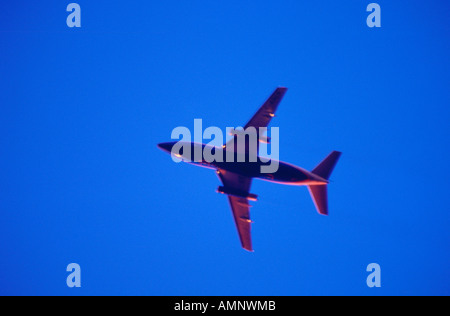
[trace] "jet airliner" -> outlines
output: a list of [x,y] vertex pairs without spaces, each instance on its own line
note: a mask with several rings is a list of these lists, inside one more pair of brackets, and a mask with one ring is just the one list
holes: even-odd
[[[333,151],[311,171],[277,160],[278,170],[272,173],[262,173],[261,166],[268,163],[266,159],[262,159],[259,155],[259,146],[255,146],[257,150],[257,160],[253,162],[248,161],[242,162],[235,160],[231,162],[226,160],[209,162],[202,158],[196,161],[191,156],[183,157],[183,153],[177,155],[184,158],[183,161],[206,168],[215,169],[217,174],[223,185],[218,187],[217,192],[227,195],[232,211],[242,247],[246,250],[253,252],[251,234],[250,206],[249,201],[257,201],[257,195],[250,193],[251,182],[254,178],[286,185],[307,186],[318,213],[324,215],[328,215],[327,187],[329,178],[341,154],[337,151]],[[267,127],[274,116],[278,106],[288,89],[281,87],[276,89],[245,126],[244,131],[253,126],[256,130]],[[190,149],[190,155],[199,149],[203,151],[206,147],[217,155],[225,157],[227,151],[236,150],[235,142],[230,146],[230,142],[221,147],[215,147],[210,145],[194,143],[187,143]],[[168,153],[173,154],[172,149],[177,142],[158,143],[159,148]],[[246,156],[251,149],[246,141],[245,146]],[[270,140],[258,134],[258,139]]]

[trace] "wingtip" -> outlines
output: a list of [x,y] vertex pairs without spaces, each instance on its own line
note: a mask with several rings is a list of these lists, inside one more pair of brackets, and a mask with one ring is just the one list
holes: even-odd
[[253,248],[251,244],[250,245],[246,245],[242,244],[242,249],[243,249],[249,252],[254,252]]

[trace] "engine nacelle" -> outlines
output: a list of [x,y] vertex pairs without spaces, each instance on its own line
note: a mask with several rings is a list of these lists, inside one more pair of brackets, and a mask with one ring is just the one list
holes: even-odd
[[257,195],[239,190],[227,187],[221,186],[219,186],[217,190],[218,193],[225,194],[233,196],[247,199],[253,201],[257,201]]

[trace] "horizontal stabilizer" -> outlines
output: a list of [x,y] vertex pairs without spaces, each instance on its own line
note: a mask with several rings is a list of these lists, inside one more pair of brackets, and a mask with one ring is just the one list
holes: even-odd
[[327,190],[327,185],[310,185],[312,186],[308,186],[309,191],[319,214],[324,215],[328,215],[328,211]]

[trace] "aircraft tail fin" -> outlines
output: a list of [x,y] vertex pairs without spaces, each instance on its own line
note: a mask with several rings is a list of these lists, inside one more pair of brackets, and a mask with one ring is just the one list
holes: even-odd
[[[317,210],[319,214],[328,215],[327,185],[323,184],[321,185],[309,185],[308,188]],[[324,179],[328,180],[342,152],[333,151],[318,165],[312,171],[312,173],[319,176]]]
[[317,175],[324,179],[328,180],[338,160],[341,155],[341,152],[335,151],[333,151],[321,162],[312,170],[312,173]]

